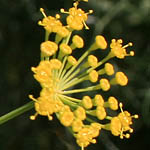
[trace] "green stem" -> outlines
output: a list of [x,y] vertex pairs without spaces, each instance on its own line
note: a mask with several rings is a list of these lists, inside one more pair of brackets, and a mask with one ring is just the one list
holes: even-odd
[[89,91],[92,91],[100,89],[100,86],[98,85],[94,85],[96,86],[93,86],[81,89],[77,89],[66,91],[62,91],[61,94],[68,94],[77,93]]
[[18,116],[31,109],[34,107],[34,102],[32,101],[18,108],[17,109],[10,112],[0,117],[0,124],[2,124]]
[[67,83],[64,84],[66,85],[64,85],[62,90],[64,90],[68,88],[78,84],[88,79],[86,78],[89,76],[83,76],[85,77],[78,79],[80,78],[75,78],[73,79]]
[[76,65],[74,66],[67,72],[63,78],[64,82],[70,75],[70,73],[71,75],[73,71],[74,73],[74,71],[79,65],[86,57],[89,53],[88,49],[79,59]]

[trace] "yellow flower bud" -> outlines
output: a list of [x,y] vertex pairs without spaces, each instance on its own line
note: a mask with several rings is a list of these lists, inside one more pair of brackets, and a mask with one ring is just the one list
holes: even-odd
[[114,74],[114,69],[112,64],[108,63],[107,64],[106,62],[105,67],[106,74],[110,76]]
[[55,54],[58,49],[58,45],[54,42],[50,41],[46,41],[42,43],[41,46],[41,52],[42,52],[44,56],[51,56]]
[[75,116],[79,119],[81,120],[85,120],[86,118],[86,113],[84,108],[80,106],[74,111]]
[[51,59],[50,61],[52,69],[60,69],[62,64],[60,60],[56,59]]
[[108,91],[110,88],[110,84],[108,80],[103,78],[103,79],[100,80],[100,86],[103,91]]
[[115,76],[115,78],[113,78],[110,82],[110,84],[115,85],[115,84],[119,84],[119,85],[123,86],[127,85],[128,81],[128,79],[126,75],[122,72],[117,72]]
[[73,112],[69,111],[65,111],[60,115],[60,119],[59,117],[61,123],[65,126],[67,127],[71,125],[74,119],[74,115]]
[[105,39],[102,35],[98,35],[97,37],[96,35],[95,42],[92,46],[91,45],[90,51],[95,50],[101,48],[99,49],[105,50],[107,47],[107,43]]
[[74,35],[72,39],[71,49],[72,48],[73,49],[78,48],[82,48],[84,46],[84,42],[82,38],[78,35]]
[[96,109],[96,115],[98,119],[103,120],[106,116],[106,112],[104,107],[102,106],[98,106]]
[[110,98],[109,96],[108,102],[105,102],[104,107],[108,107],[113,110],[117,110],[118,108],[118,102],[116,98],[112,96]]
[[95,82],[97,82],[98,78],[98,74],[96,70],[92,70],[89,74],[89,80],[94,83]]
[[103,97],[99,94],[95,95],[95,96],[93,100],[94,105],[97,106],[103,106],[104,105],[104,101]]
[[64,43],[63,42],[60,46],[60,48],[61,52],[65,55],[71,54],[72,52],[72,50],[69,45],[68,45]]
[[94,67],[96,67],[98,63],[98,59],[93,55],[89,55],[88,58],[88,62],[89,66]]
[[82,100],[82,104],[84,108],[89,109],[91,109],[93,105],[92,102],[91,98],[88,96],[84,96]]
[[73,120],[72,125],[72,130],[75,132],[79,132],[82,128],[84,125],[82,121],[82,120],[79,119],[79,118],[75,118],[77,119]]

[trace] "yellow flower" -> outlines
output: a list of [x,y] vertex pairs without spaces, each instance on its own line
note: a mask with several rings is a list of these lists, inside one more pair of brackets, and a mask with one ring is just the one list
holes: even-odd
[[112,56],[116,56],[117,58],[122,59],[126,57],[124,56],[131,56],[129,55],[133,56],[134,54],[133,50],[132,52],[131,50],[130,54],[127,54],[126,49],[125,48],[129,46],[131,46],[134,44],[130,43],[126,44],[128,45],[122,46],[123,41],[121,39],[117,40],[116,39],[112,39],[112,43],[110,44],[111,52]]
[[68,12],[63,9],[61,9],[62,14],[63,13],[66,13],[70,15],[66,18],[67,23],[69,27],[70,28],[74,30],[82,30],[82,29],[84,25],[86,29],[89,29],[87,25],[86,26],[85,22],[88,18],[87,14],[88,16],[88,14],[94,12],[91,10],[87,13],[85,13],[82,9],[78,9],[77,6],[78,6],[78,2],[75,2],[74,5],[74,7],[70,8]]

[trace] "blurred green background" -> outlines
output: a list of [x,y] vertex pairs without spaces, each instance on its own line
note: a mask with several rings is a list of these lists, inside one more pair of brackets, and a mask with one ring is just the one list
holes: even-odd
[[[104,35],[109,43],[112,38],[122,38],[124,43],[133,42],[134,46],[128,49],[132,49],[136,52],[134,57],[127,57],[126,59],[122,60],[115,59],[112,61],[116,68],[125,72],[129,78],[129,82],[128,86],[120,88],[116,87],[111,90],[112,94],[122,101],[124,104],[124,109],[126,109],[133,114],[137,113],[141,117],[133,123],[134,133],[132,134],[130,139],[125,139],[121,140],[117,137],[112,136],[109,132],[101,132],[101,133],[97,140],[97,144],[89,146],[87,149],[98,150],[130,150],[137,149],[135,150],[147,149],[150,144],[149,140],[150,136],[150,0],[89,0],[89,3],[81,3],[80,5],[86,12],[89,9],[94,9],[94,14],[90,15],[87,23],[91,31],[85,30],[81,33],[83,38],[89,43],[93,40],[94,36],[98,34]],[[30,68],[37,65],[40,59],[40,44],[44,39],[44,29],[37,25],[38,20],[43,18],[39,10],[40,7],[44,8],[47,14],[53,16],[57,13],[59,13],[60,8],[65,8],[67,11],[72,5],[72,0],[57,0],[53,1],[49,0],[0,0],[0,81],[0,116],[1,116],[25,104],[30,101],[28,98],[28,94],[32,94],[36,97],[38,96],[40,89],[39,84],[34,80]],[[29,116],[34,113],[34,109],[0,126],[0,150],[72,150],[76,150],[80,148],[76,145],[75,140],[65,128],[61,126],[56,118],[52,121],[47,121],[46,117],[39,117],[34,121],[29,120]],[[100,54],[96,53],[97,57],[101,57]]]

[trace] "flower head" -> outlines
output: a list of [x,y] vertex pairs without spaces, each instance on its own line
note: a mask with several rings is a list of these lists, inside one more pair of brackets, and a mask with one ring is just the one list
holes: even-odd
[[[66,21],[67,25],[63,25],[58,14],[54,17],[50,16],[47,17],[43,9],[41,9],[44,19],[38,23],[46,29],[46,38],[44,42],[42,42],[40,47],[41,51],[41,60],[38,66],[30,68],[34,72],[34,77],[40,84],[42,88],[39,98],[35,98],[31,95],[28,97],[35,102],[34,104],[36,113],[30,116],[30,120],[36,120],[37,115],[46,116],[49,120],[53,120],[53,113],[59,119],[60,123],[71,130],[71,132],[76,139],[77,144],[83,149],[92,143],[96,143],[96,138],[100,133],[101,129],[110,130],[112,134],[121,138],[125,137],[129,138],[129,134],[134,130],[130,127],[132,123],[132,118],[137,118],[137,115],[131,116],[129,112],[122,109],[122,104],[119,104],[121,111],[116,117],[112,117],[110,112],[115,111],[118,109],[118,99],[111,95],[106,102],[101,92],[108,92],[112,85],[118,84],[122,86],[126,86],[128,82],[128,78],[124,73],[119,71],[116,74],[113,65],[106,61],[114,57],[122,59],[128,56],[134,56],[132,51],[127,55],[126,48],[133,45],[130,43],[122,47],[122,40],[117,40],[113,39],[110,45],[110,50],[107,56],[101,59],[94,55],[92,51],[99,49],[106,50],[108,45],[103,35],[97,35],[93,44],[86,49],[84,54],[77,59],[74,54],[74,50],[79,53],[84,49],[84,39],[77,34],[73,34],[73,30],[81,30],[84,28],[89,29],[85,23],[88,18],[88,14],[92,13],[91,9],[87,14],[78,6],[80,0],[74,2],[73,6],[68,12],[61,8],[61,13],[67,13]],[[89,82],[89,84],[83,84],[86,86],[82,88],[76,88],[79,84],[85,81]],[[84,94],[84,92],[91,92],[93,91],[97,91],[96,95],[89,96],[88,93]],[[74,97],[73,93],[81,93],[85,96],[81,97]],[[54,34],[54,40],[50,40],[49,34],[53,32]],[[106,120],[110,123],[105,124],[100,120]],[[81,0],[86,2],[89,0]],[[111,76],[115,73],[114,77]],[[111,111],[107,110],[111,108]],[[96,119],[92,119],[94,116]]]

